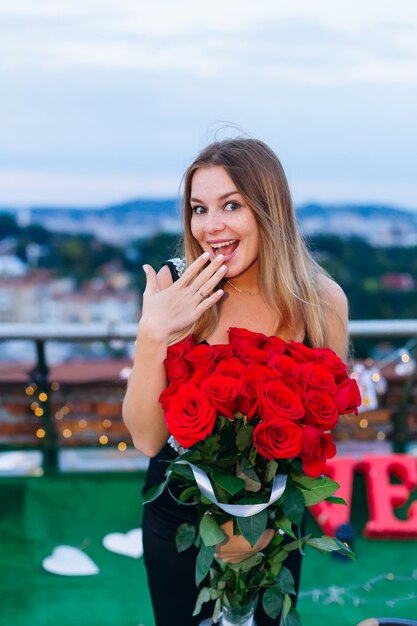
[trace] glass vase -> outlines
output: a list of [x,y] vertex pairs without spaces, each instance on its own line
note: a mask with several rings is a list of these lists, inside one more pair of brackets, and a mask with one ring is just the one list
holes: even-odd
[[234,607],[227,607],[223,605],[222,608],[220,626],[255,626],[254,617],[258,599],[257,596],[246,604],[236,608]]

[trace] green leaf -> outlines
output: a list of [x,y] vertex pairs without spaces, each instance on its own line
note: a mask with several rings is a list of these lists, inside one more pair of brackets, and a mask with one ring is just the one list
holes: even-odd
[[180,477],[183,478],[189,482],[195,482],[194,475],[190,466],[187,464],[174,463],[171,467],[172,471],[175,475]]
[[196,561],[196,584],[198,587],[207,575],[210,569],[214,557],[215,549],[215,545],[207,547],[202,542]]
[[[197,486],[195,484],[184,489],[179,496],[179,501],[181,502],[185,502],[192,496],[199,496],[200,492]],[[194,503],[196,502],[194,499]]]
[[186,550],[193,545],[195,537],[196,531],[195,526],[187,523],[184,523],[179,526],[177,530],[175,539],[176,545],[178,552],[182,552]]
[[215,471],[213,474],[213,482],[217,483],[218,485],[228,493],[233,496],[245,487],[245,483],[242,479],[235,476]]
[[315,537],[307,540],[306,544],[322,552],[329,552],[338,551],[342,554],[352,559],[354,558],[354,554],[347,545],[336,538],[332,538],[327,536],[319,537]]
[[256,514],[249,517],[237,517],[237,522],[239,529],[242,534],[247,540],[252,548],[260,537],[266,528],[268,517],[267,511],[266,509]]
[[227,568],[232,570],[236,572],[247,572],[254,567],[258,566],[262,562],[263,558],[261,553],[258,552],[237,563],[227,563]]
[[200,534],[203,542],[206,547],[214,546],[222,542],[226,537],[226,535],[221,529],[212,514],[206,513],[202,518],[200,522],[199,529]]
[[302,492],[298,489],[292,486],[288,486],[284,494],[284,498],[281,507],[285,515],[294,523],[300,527],[305,507],[304,491]]
[[294,584],[294,580],[293,576],[291,572],[287,567],[283,566],[280,571],[277,582],[277,586],[280,591],[287,594],[295,594]]
[[162,494],[166,487],[170,479],[166,479],[162,482],[158,484],[153,486],[148,490],[143,499],[143,501],[145,504],[153,501],[159,497]]
[[251,442],[252,437],[253,427],[248,425],[244,425],[242,424],[236,436],[235,444],[239,451],[242,451],[249,447]]
[[281,591],[276,587],[271,587],[266,590],[263,596],[262,603],[264,609],[268,616],[274,619],[278,616],[281,610],[283,602],[283,595]]
[[290,596],[286,593],[284,598],[283,617],[283,624],[286,625],[286,620],[291,608],[292,608],[292,602]]
[[261,488],[261,482],[258,476],[254,470],[250,466],[249,468],[245,467],[243,470],[242,465],[238,464],[236,471],[237,476],[243,480],[246,490],[250,492],[258,492]]
[[292,607],[289,611],[287,618],[285,622],[285,626],[302,626],[301,618],[300,618],[299,614],[296,609]]
[[278,518],[277,518],[274,523],[276,528],[282,529],[284,532],[296,540],[296,536],[292,529],[292,523],[287,517],[283,516]]
[[327,477],[313,478],[303,475],[297,474],[292,476],[293,480],[297,483],[297,486],[301,486],[305,501],[306,506],[310,506],[318,503],[333,495],[335,491],[339,488],[339,484]]
[[221,613],[221,600],[222,599],[218,598],[215,603],[212,619],[213,618],[213,623],[217,623]]
[[347,505],[346,501],[343,498],[334,496],[330,496],[324,499],[330,503],[336,504],[340,504]]
[[210,601],[211,597],[210,593],[210,589],[207,587],[203,587],[200,591],[198,595],[194,610],[192,615],[195,616],[199,614],[204,603]]
[[264,477],[265,482],[269,482],[272,481],[275,476],[276,472],[278,468],[278,464],[277,462],[272,460],[267,462]]

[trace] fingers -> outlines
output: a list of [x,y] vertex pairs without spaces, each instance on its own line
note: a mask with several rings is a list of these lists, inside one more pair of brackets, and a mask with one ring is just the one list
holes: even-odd
[[195,310],[198,318],[207,310],[212,307],[215,303],[219,301],[224,294],[224,290],[220,289],[208,297],[204,297],[202,293],[197,292],[198,297],[203,298],[201,302],[197,305]]
[[196,292],[219,268],[224,260],[224,255],[220,254],[213,260],[210,263],[205,269],[203,269],[211,255],[206,251],[187,268],[182,276],[176,283],[181,284],[192,285]]
[[143,269],[146,275],[146,284],[145,291],[148,295],[148,293],[155,293],[159,291],[159,287],[158,282],[157,275],[154,269],[149,265],[143,265]]
[[[202,297],[206,297],[213,291],[217,284],[221,281],[225,274],[227,270],[227,265],[221,265],[214,273],[209,279],[202,282],[200,276],[192,283],[192,287],[196,288],[196,293],[199,293]],[[201,283],[199,287],[197,283]]]

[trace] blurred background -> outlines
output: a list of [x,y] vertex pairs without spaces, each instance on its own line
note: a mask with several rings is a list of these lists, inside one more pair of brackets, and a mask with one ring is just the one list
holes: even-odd
[[[339,455],[360,461],[370,455],[388,456],[399,453],[417,459],[417,387],[415,369],[417,332],[417,7],[413,0],[349,2],[272,0],[195,3],[188,1],[24,0],[14,3],[0,0],[0,572],[0,622],[16,626],[83,625],[154,626],[140,549],[141,491],[147,460],[135,450],[121,420],[121,403],[130,368],[144,282],[141,266],[145,261],[158,268],[163,260],[175,256],[180,240],[181,176],[198,151],[213,140],[242,134],[262,139],[275,150],[287,172],[301,229],[316,257],[344,289],[350,302],[352,371],[362,389],[362,413],[341,421],[337,433]],[[373,615],[417,617],[417,571],[410,542],[417,537],[374,539],[364,537],[369,498],[363,473],[355,471],[351,520],[355,535],[356,562],[348,563],[323,555],[306,555],[299,607],[304,626],[333,623],[348,626]],[[399,520],[410,521],[417,479],[409,478],[409,498],[394,510]],[[64,557],[58,546],[75,549]],[[394,484],[401,480],[395,472],[388,479]],[[317,521],[311,517],[308,524],[317,532]]]

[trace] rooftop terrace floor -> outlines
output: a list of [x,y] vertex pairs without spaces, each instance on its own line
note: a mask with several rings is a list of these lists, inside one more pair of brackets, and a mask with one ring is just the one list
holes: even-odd
[[[141,471],[113,473],[68,473],[53,477],[9,477],[0,479],[0,601],[1,624],[13,626],[123,626],[154,626],[147,586],[143,558],[134,558],[110,552],[103,547],[102,540],[106,534],[140,528],[142,512],[141,491],[144,475]],[[329,555],[322,555],[311,549],[307,551],[303,566],[299,609],[303,619],[303,626],[353,626],[366,617],[379,616],[415,617],[417,613],[417,572],[415,543],[408,541],[382,541],[365,539],[360,535],[367,516],[365,493],[362,477],[358,475],[355,480],[353,508],[354,523],[358,536],[355,543],[356,561],[340,561]],[[42,567],[42,560],[51,555],[55,547],[63,544],[79,548],[92,559],[100,571],[93,576],[60,576],[46,572]],[[319,532],[313,521],[308,518],[308,530]]]

